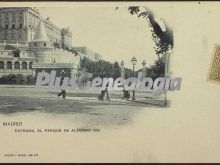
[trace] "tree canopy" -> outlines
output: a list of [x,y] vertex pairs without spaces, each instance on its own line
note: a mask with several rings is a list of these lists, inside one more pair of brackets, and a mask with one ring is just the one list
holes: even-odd
[[116,61],[113,63],[106,61],[102,60],[96,61],[92,61],[85,57],[84,57],[81,62],[81,67],[86,69],[84,70],[87,72],[93,73],[93,76],[96,77],[102,77],[100,78],[107,77],[111,77],[115,79],[116,78],[120,77],[120,66],[118,62]]
[[163,31],[159,24],[156,22],[155,17],[152,11],[149,9],[145,7],[145,11],[141,11],[139,6],[130,6],[128,9],[130,14],[134,15],[137,14],[139,18],[140,17],[145,18],[148,23],[149,27],[151,27],[152,37],[155,43],[155,50],[157,55],[164,55],[168,50],[173,48],[174,44],[173,39],[173,30],[168,26],[164,20],[163,20],[165,27],[165,31]]
[[[98,61],[92,61],[89,59],[85,57],[84,57],[81,62],[81,70],[83,67],[85,71],[91,73],[93,73],[93,78],[98,77],[102,77],[100,78],[107,77],[111,77],[114,79],[115,79],[121,76],[121,68],[118,62],[116,61],[113,63],[106,61],[102,60]],[[158,77],[164,76],[164,64],[161,58],[157,58],[159,59],[155,61],[155,63],[148,68],[147,69],[147,76],[151,77],[154,79]],[[133,72],[131,69],[127,68],[125,68],[125,78],[133,77]],[[142,70],[137,70],[139,71],[136,71],[135,75],[137,75],[137,72]]]

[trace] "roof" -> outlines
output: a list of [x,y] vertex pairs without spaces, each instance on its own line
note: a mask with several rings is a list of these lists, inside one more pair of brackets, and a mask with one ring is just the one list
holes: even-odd
[[33,41],[49,41],[48,37],[47,36],[46,32],[44,28],[44,26],[41,20],[37,28]]

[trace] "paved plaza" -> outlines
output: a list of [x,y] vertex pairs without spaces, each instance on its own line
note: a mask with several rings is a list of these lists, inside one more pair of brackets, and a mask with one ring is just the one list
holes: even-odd
[[163,106],[163,102],[162,98],[156,99],[151,98],[152,93],[141,93],[143,94],[136,93],[137,99],[136,101],[129,100],[125,100],[121,99],[123,93],[119,92],[110,92],[111,101],[102,101],[98,100],[99,93],[88,93],[80,91],[67,91],[66,99],[56,97],[58,92],[59,91],[51,91],[45,88],[38,89],[33,86],[26,86],[0,85],[0,114],[9,116],[12,115],[20,115],[25,113],[32,114],[45,114],[52,115],[61,119],[73,120],[78,123],[84,126],[108,126],[108,127],[128,124],[132,122],[133,117],[147,107],[152,107],[159,108]]

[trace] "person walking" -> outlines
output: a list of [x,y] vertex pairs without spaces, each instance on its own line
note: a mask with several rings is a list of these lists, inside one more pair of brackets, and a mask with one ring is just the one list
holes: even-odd
[[130,99],[130,94],[128,90],[125,90],[124,85],[123,87],[123,95],[122,99],[126,99],[126,100]]
[[107,101],[110,101],[109,92],[108,93],[109,82],[107,82],[105,90],[106,98]]
[[101,90],[101,93],[98,97],[99,100],[105,101],[107,101],[105,100],[110,101],[110,99],[108,91],[109,82],[108,81],[104,90]]
[[[62,88],[60,93],[58,93],[57,97],[58,95],[58,99],[60,95],[61,96],[62,94],[63,98],[64,99],[65,99],[66,93],[67,92],[63,89]],[[61,79],[60,86],[62,86],[64,78],[63,76]]]

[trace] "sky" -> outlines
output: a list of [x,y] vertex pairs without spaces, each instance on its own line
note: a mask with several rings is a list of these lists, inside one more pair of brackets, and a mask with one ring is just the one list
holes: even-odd
[[140,18],[136,15],[131,15],[128,11],[128,7],[119,7],[116,11],[116,7],[73,7],[69,8],[65,7],[56,8],[58,7],[48,8],[41,7],[39,10],[42,16],[46,17],[50,17],[50,20],[58,26],[61,27],[69,27],[73,34],[72,38],[73,46],[85,46],[89,48],[95,52],[101,54],[104,60],[111,61],[111,62],[118,61],[120,64],[123,59],[126,68],[133,68],[130,61],[132,57],[137,57],[137,62],[136,69],[142,68],[142,61],[145,60],[148,66],[154,63],[154,61],[157,57],[153,48],[154,47],[154,43],[151,37],[151,33],[147,23],[146,19]]

